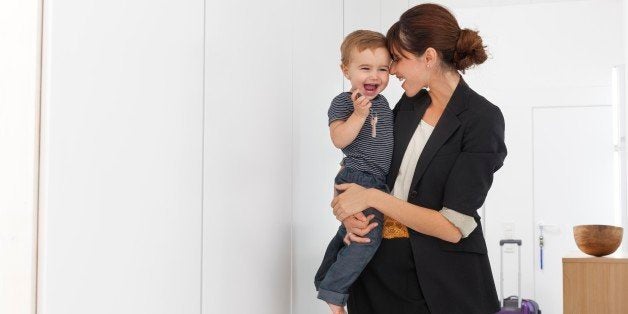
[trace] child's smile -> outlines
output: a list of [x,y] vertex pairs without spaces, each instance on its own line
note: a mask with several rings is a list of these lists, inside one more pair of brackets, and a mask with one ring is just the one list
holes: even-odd
[[378,95],[381,91],[379,88],[380,84],[363,84],[362,87],[364,93],[363,93],[366,97],[371,98],[373,98]]

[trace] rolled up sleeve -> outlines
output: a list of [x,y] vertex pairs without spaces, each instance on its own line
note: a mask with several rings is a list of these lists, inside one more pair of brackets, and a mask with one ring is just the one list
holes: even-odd
[[460,230],[463,238],[467,237],[474,231],[477,226],[477,224],[474,217],[463,214],[448,208],[444,207],[443,209],[439,211],[440,213],[456,227]]

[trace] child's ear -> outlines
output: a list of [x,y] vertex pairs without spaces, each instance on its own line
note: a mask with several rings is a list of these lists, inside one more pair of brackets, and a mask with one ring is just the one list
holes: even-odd
[[349,79],[348,71],[348,67],[346,65],[342,64],[340,65],[341,71],[342,71],[344,76],[345,76],[345,78]]

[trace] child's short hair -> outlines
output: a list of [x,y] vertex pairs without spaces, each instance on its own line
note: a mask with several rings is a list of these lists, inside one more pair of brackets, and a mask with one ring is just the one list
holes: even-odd
[[384,35],[378,32],[367,30],[356,30],[345,37],[341,45],[341,60],[342,64],[346,66],[349,63],[352,50],[356,47],[360,53],[366,49],[387,48],[386,39]]

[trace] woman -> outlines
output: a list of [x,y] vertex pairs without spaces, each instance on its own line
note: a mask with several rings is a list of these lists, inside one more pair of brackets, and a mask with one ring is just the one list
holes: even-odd
[[392,195],[373,189],[367,189],[355,184],[338,185],[337,189],[344,192],[331,201],[334,213],[347,229],[346,243],[367,241],[361,237],[374,227],[351,216],[371,207],[385,214],[384,238],[378,251],[351,289],[348,304],[349,314],[427,313],[440,314],[467,313],[487,314],[499,311],[499,305],[477,209],[482,206],[493,179],[493,173],[501,167],[506,154],[503,117],[500,109],[469,88],[459,74],[474,65],[483,63],[487,58],[482,41],[477,32],[459,27],[455,17],[446,9],[436,4],[421,4],[406,11],[387,33],[388,46],[393,58],[391,73],[403,81],[404,94],[395,107],[394,147],[393,158],[387,183],[392,190]]

